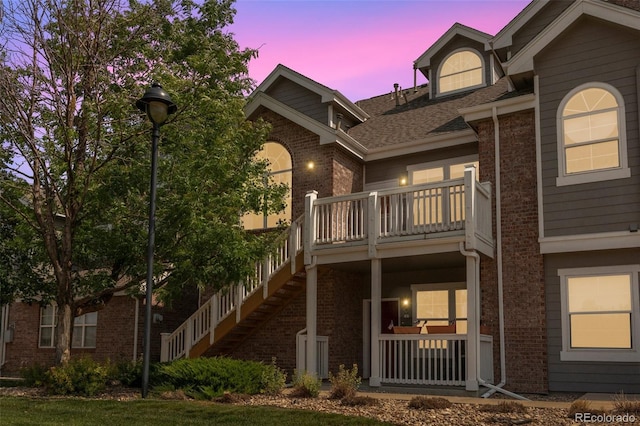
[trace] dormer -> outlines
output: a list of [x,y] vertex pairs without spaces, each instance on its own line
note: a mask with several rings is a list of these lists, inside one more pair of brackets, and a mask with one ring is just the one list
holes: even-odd
[[460,24],[456,23],[435,43],[417,59],[414,62],[414,70],[419,70],[428,80],[430,84],[430,97],[434,98],[458,93],[494,84],[503,74],[498,64],[494,62],[490,49],[489,41],[493,36]]

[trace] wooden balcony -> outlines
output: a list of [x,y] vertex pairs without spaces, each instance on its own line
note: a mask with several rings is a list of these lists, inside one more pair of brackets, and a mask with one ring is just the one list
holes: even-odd
[[307,194],[305,217],[305,263],[311,263],[311,256],[343,257],[349,252],[352,261],[358,258],[376,257],[378,251],[392,248],[431,246],[433,252],[448,251],[444,246],[457,248],[464,241],[466,250],[477,250],[493,258],[491,194],[491,184],[476,182],[475,167],[468,167],[462,179],[450,180],[437,183],[402,187],[389,190],[357,193],[318,199],[314,192]]

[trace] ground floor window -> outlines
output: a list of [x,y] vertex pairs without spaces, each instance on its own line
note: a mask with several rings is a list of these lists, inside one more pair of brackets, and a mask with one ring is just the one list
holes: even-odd
[[459,334],[467,334],[467,291],[465,283],[452,283],[450,284],[420,284],[411,286],[413,302],[413,317],[417,323],[424,326],[432,326],[455,325],[455,332]]
[[562,330],[563,348],[560,359],[567,361],[627,361],[640,360],[638,353],[639,304],[638,279],[639,265],[562,269],[558,271],[561,282]]
[[[97,312],[93,312],[74,318],[74,326],[72,344],[73,348],[96,348]],[[54,305],[49,305],[40,309],[40,322],[39,347],[44,348],[51,348],[55,346],[55,334],[57,314],[57,307]]]

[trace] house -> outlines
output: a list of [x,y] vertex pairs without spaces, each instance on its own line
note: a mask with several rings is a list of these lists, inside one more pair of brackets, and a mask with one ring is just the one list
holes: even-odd
[[[355,363],[370,385],[456,386],[460,389],[544,393],[551,391],[640,392],[640,61],[640,5],[634,0],[533,1],[494,37],[457,23],[417,57],[412,68],[429,82],[353,103],[339,92],[279,64],[251,95],[245,109],[248,120],[265,119],[273,127],[263,155],[271,160],[273,178],[291,185],[289,208],[277,217],[244,217],[247,228],[268,228],[283,218],[292,224],[282,236],[278,252],[256,265],[256,274],[225,292],[201,297],[197,309],[181,326],[162,335],[159,359],[218,355],[277,362],[282,368],[312,371],[322,376]],[[17,330],[2,351],[8,365],[19,336]],[[18,323],[12,306],[2,328]]]

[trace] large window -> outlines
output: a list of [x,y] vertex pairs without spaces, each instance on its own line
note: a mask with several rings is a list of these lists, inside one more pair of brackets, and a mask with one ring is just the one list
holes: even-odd
[[[415,201],[412,213],[414,225],[441,223],[445,217],[452,223],[464,220],[465,207],[464,202],[464,195],[461,189],[439,187],[431,190],[424,194],[425,200],[419,203]],[[466,165],[474,165],[477,171],[479,163],[474,155],[468,157],[456,158],[440,162],[420,164],[408,167],[409,180],[412,185],[433,184],[454,179],[463,179]]]
[[457,91],[481,85],[484,83],[483,76],[483,68],[482,59],[478,53],[470,50],[464,50],[455,52],[445,59],[439,71],[438,88],[438,93],[441,94]]
[[[93,312],[74,318],[74,326],[72,344],[73,348],[96,348],[97,312]],[[55,335],[57,312],[57,307],[54,305],[49,305],[40,309],[40,328],[39,347],[44,348],[51,348],[55,346]]]
[[638,331],[638,273],[640,265],[630,266],[584,268],[576,269],[560,269],[558,273],[561,280],[563,350],[561,354],[561,360],[590,361],[624,361],[639,360],[637,339]]
[[623,99],[616,89],[600,82],[581,86],[568,94],[562,102],[558,111],[559,169],[558,185],[562,185],[628,177],[630,173],[627,166],[625,125]]
[[456,333],[461,334],[466,334],[467,330],[467,290],[464,283],[455,283],[451,284],[423,284],[411,286],[412,291],[414,311],[413,315],[416,321],[428,326],[433,325],[456,325]]
[[[292,162],[290,154],[284,146],[275,142],[268,142],[264,144],[263,149],[256,154],[257,158],[268,161],[269,165],[269,172],[265,179],[265,185],[270,181],[277,184],[284,184],[291,188],[292,178]],[[245,229],[261,229],[275,227],[282,221],[287,221],[291,219],[291,192],[289,191],[284,201],[286,205],[285,210],[277,214],[268,214],[264,213],[260,214],[251,213],[247,214],[243,217],[243,224]]]

